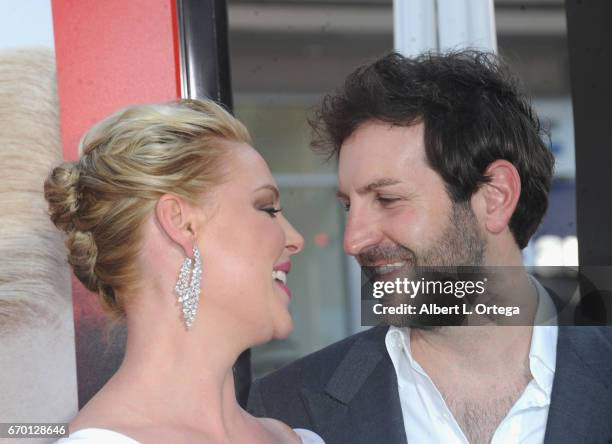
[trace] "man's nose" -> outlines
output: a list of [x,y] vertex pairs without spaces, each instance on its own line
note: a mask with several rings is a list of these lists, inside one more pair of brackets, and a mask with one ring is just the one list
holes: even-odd
[[350,208],[348,213],[347,222],[344,235],[343,247],[346,254],[356,256],[367,247],[380,243],[382,238],[382,234],[374,220],[368,216],[367,212],[363,211],[359,212]]

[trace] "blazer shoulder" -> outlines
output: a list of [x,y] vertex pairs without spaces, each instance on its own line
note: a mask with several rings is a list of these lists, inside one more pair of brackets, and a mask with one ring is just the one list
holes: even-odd
[[362,341],[371,341],[380,342],[384,348],[384,340],[388,326],[379,326],[357,333],[301,358],[258,380],[254,384],[263,388],[271,385],[278,388],[283,387],[290,387],[319,386],[326,383],[348,352]]
[[600,341],[609,346],[612,347],[612,326],[604,325],[606,326],[559,326],[559,333],[561,338],[571,338],[572,340],[585,345],[594,342]]

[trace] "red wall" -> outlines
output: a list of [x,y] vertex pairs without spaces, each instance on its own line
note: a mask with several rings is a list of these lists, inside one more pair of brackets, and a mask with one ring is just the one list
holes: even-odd
[[77,146],[82,134],[95,122],[115,111],[130,104],[165,101],[180,97],[179,61],[176,27],[175,0],[52,0],[62,136],[65,158],[72,161],[78,157]]

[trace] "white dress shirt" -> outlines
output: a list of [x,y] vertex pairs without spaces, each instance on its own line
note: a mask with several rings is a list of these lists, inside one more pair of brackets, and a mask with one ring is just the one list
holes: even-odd
[[[439,391],[426,373],[413,358],[411,352],[409,328],[390,327],[385,339],[386,347],[394,366],[397,377],[400,402],[408,444],[433,443],[456,444],[467,444],[468,441]],[[525,390],[496,429],[490,444],[528,444],[543,443],[555,370],[558,329],[557,325],[540,325],[533,328],[529,359],[529,365],[532,378]],[[537,319],[542,312],[551,313],[552,302],[547,292],[533,277],[532,282],[538,293]]]

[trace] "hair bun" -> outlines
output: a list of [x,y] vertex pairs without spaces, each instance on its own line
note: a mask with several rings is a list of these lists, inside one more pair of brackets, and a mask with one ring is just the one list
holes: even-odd
[[74,163],[67,162],[53,169],[44,184],[44,190],[45,198],[49,204],[49,214],[52,221],[58,228],[67,233],[74,229],[74,217],[79,205],[79,197],[78,184],[80,176],[80,172],[78,166]]
[[69,250],[68,261],[73,268],[75,274],[79,279],[89,290],[97,292],[100,290],[100,282],[95,272],[95,268],[98,252],[95,241],[91,232],[87,231],[81,231],[75,229],[70,232],[66,241],[66,245]]

